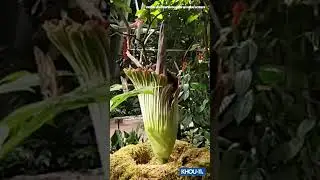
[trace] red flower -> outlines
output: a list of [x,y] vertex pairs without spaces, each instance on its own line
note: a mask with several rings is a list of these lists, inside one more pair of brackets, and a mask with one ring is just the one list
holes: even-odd
[[234,2],[232,8],[232,16],[233,14],[232,24],[236,26],[237,25],[240,23],[240,18],[243,12],[248,8],[246,3],[241,0]]

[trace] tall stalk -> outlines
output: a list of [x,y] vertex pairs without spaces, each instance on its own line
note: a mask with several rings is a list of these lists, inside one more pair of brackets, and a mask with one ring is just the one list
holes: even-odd
[[[76,74],[81,86],[90,88],[99,85],[104,84],[110,87],[111,76],[114,68],[114,59],[111,54],[110,49],[109,29],[100,22],[91,20],[86,22],[82,25],[69,20],[62,20],[60,21],[47,21],[43,26],[50,40],[61,52],[72,67]],[[110,129],[109,125],[110,97],[110,93],[106,91],[107,100],[103,102],[90,104],[89,107],[90,114],[93,124],[97,141],[100,158],[104,174],[104,179],[109,179],[109,158],[110,152],[109,141],[109,133]]]

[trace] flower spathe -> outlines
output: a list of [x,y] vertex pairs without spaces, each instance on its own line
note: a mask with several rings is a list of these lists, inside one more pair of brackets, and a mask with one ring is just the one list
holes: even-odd
[[177,135],[179,114],[178,108],[177,97],[177,91],[174,87],[168,80],[166,76],[162,74],[156,74],[154,71],[145,69],[125,69],[124,71],[131,81],[136,89],[143,88],[151,87],[153,94],[139,94],[138,97],[140,105],[144,123],[144,127],[154,153],[157,158],[161,163],[165,163],[168,159],[171,153],[175,143]]

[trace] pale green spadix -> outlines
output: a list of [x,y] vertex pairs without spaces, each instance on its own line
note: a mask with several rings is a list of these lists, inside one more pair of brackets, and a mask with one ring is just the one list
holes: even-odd
[[124,71],[131,81],[136,89],[151,87],[153,88],[153,94],[139,94],[138,97],[142,113],[145,131],[150,142],[152,147],[153,152],[159,161],[159,162],[163,163],[167,162],[173,149],[176,139],[177,135],[179,114],[178,107],[177,97],[178,92],[176,88],[172,87],[174,86],[168,82],[168,78],[162,74],[158,74],[151,70],[141,69],[124,69]]

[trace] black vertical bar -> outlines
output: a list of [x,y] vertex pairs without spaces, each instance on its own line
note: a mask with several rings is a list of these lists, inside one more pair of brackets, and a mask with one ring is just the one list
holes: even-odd
[[16,1],[8,0],[1,0],[0,3],[0,9],[1,7],[0,16],[0,22],[2,27],[6,27],[1,29],[0,40],[0,46],[9,47],[10,49],[13,45],[14,40],[15,36],[15,31],[17,22],[18,12],[18,4]]
[[[218,131],[217,133],[218,122],[216,112],[217,114],[217,105],[215,101],[215,96],[219,94],[216,90],[217,88],[218,77],[219,63],[219,58],[215,48],[214,47],[219,38],[219,33],[220,29],[221,28],[216,25],[217,20],[214,20],[216,14],[214,12],[214,6],[212,2],[210,2],[210,9],[212,10],[211,14],[210,29],[210,48],[209,71],[209,78],[210,110],[210,154],[211,170],[210,168],[211,174],[211,179],[216,180],[218,180],[219,176],[219,172],[220,160],[219,155],[217,137],[218,139]],[[220,24],[218,24],[218,26],[220,26]]]

